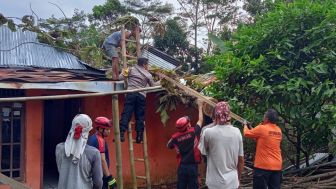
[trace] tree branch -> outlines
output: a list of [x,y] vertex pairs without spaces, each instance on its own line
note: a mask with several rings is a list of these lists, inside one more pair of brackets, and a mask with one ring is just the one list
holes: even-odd
[[55,6],[61,11],[65,18],[67,18],[65,14],[61,8],[56,4],[51,2],[47,2]]
[[38,15],[34,12],[32,8],[32,4],[30,2],[30,10],[32,11],[32,15],[35,15],[37,19],[37,24],[39,20],[39,19]]

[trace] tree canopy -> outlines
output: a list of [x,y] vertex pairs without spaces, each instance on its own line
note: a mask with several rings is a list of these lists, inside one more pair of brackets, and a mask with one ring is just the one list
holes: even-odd
[[308,156],[314,151],[326,147],[328,142],[331,138],[331,128],[335,127],[336,103],[336,26],[336,3],[332,0],[315,1],[307,0],[297,0],[292,3],[281,3],[276,5],[274,9],[262,16],[257,17],[254,24],[240,26],[226,45],[228,49],[225,53],[208,58],[208,63],[216,65],[216,74],[219,81],[210,88],[209,92],[217,98],[230,101],[234,111],[244,115],[255,123],[262,120],[262,114],[268,108],[273,107],[279,112],[282,119],[281,124],[286,138],[296,149],[296,157],[286,154],[298,167],[302,152],[308,165]]

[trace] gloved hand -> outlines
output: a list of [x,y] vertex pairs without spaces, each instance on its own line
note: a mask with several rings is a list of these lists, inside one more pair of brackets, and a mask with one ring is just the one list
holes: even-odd
[[129,69],[127,67],[126,69],[122,69],[122,74],[124,77],[128,77],[129,71]]
[[105,177],[104,175],[103,180],[103,185],[108,187],[108,189],[115,189],[117,187],[117,183],[115,178],[111,177],[113,176],[112,175]]

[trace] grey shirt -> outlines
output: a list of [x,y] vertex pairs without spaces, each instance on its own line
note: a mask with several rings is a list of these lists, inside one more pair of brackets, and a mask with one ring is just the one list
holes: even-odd
[[113,46],[118,47],[120,45],[121,37],[121,31],[118,31],[114,32],[107,37],[104,41],[103,45],[105,46],[106,44],[111,45],[115,45]]
[[77,164],[72,163],[72,157],[66,157],[64,143],[60,143],[56,146],[56,150],[55,152],[56,156],[56,160],[59,174],[58,189],[101,189],[103,184],[102,177],[103,179],[103,173],[102,169],[100,153],[96,148],[86,145],[83,153]]
[[[128,85],[127,89],[137,89],[144,88],[148,86],[154,86],[155,84],[152,76],[145,68],[141,66],[135,65],[129,69],[128,78]],[[123,75],[121,73],[119,77],[120,79],[124,79]],[[144,96],[146,96],[146,93],[144,92],[138,92]]]

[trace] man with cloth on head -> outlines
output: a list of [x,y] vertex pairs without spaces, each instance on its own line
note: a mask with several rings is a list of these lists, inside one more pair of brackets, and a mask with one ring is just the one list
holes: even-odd
[[236,189],[240,187],[240,182],[243,169],[244,165],[243,144],[242,137],[241,133],[239,129],[232,126],[230,122],[231,119],[230,114],[230,108],[227,102],[222,101],[216,104],[215,111],[215,121],[216,125],[212,127],[205,130],[202,136],[201,143],[199,147],[202,154],[207,156],[207,161],[206,184],[209,189]]
[[92,122],[89,116],[84,114],[76,115],[72,122],[72,126],[67,137],[66,141],[57,145],[55,153],[56,157],[57,166],[59,174],[58,189],[101,189],[103,184],[102,179],[102,171],[99,151],[96,149],[88,145],[86,146],[89,132],[92,128]]

